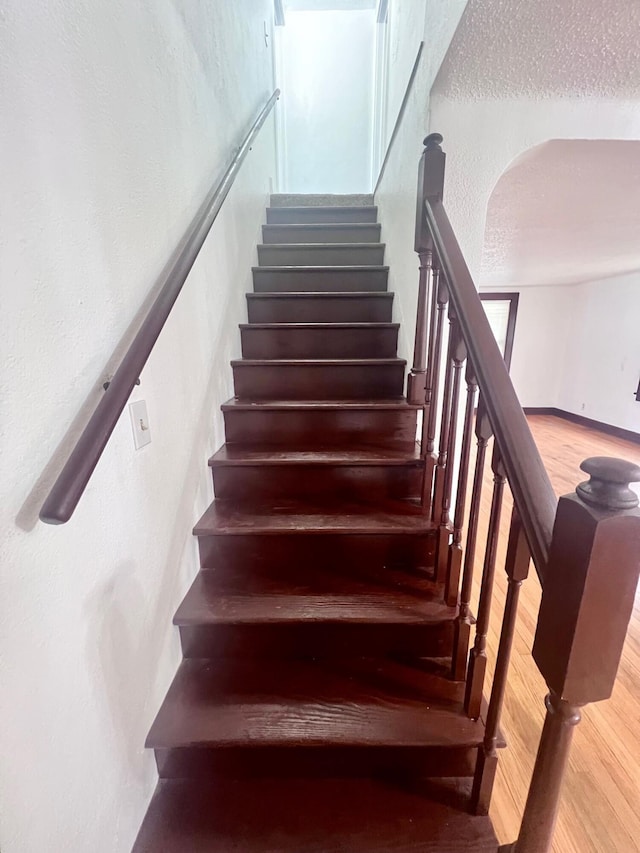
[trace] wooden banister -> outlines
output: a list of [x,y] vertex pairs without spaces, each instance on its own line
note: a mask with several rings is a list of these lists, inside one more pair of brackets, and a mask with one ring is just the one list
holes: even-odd
[[427,198],[425,202],[426,217],[448,286],[450,296],[476,376],[513,495],[519,512],[538,575],[542,581],[547,563],[557,503],[557,499],[493,334],[459,245],[441,201]]
[[575,492],[560,498],[553,534],[547,579],[544,587],[533,650],[533,656],[550,690],[545,702],[547,711],[518,841],[501,849],[520,853],[545,853],[550,850],[562,783],[574,729],[580,721],[580,708],[587,704],[609,698],[612,692],[634,603],[640,570],[640,514],[637,495],[629,487],[630,483],[640,481],[640,467],[624,460],[596,457],[584,461],[580,467],[590,474],[590,480],[579,485]]
[[222,178],[212,190],[181,244],[181,248],[166,274],[164,282],[98,405],[79,438],[44,503],[40,512],[40,520],[50,524],[62,524],[69,520],[80,499],[147,360],[217,216],[257,135],[280,95],[280,90],[276,89],[258,114],[240,146],[233,156]]
[[[442,201],[445,159],[439,133],[427,137],[419,171],[415,249],[421,257],[428,249],[433,275],[420,277],[414,365],[410,387],[414,403],[424,382],[425,484],[433,447],[436,401],[441,397],[440,453],[430,495],[423,494],[423,506],[432,506],[436,523],[434,580],[443,582],[447,565],[446,602],[459,605],[451,667],[453,678],[466,681],[464,709],[471,718],[480,717],[487,664],[487,645],[503,491],[508,481],[514,503],[505,567],[508,589],[483,743],[477,758],[471,805],[474,812],[487,814],[498,761],[499,722],[506,689],[520,589],[533,559],[543,591],[532,655],[548,686],[547,713],[518,840],[499,849],[505,853],[549,853],[563,778],[567,764],[573,731],[580,720],[580,707],[611,695],[631,614],[640,570],[640,514],[637,497],[628,484],[640,481],[640,467],[624,461],[598,457],[586,460],[581,466],[591,477],[574,492],[557,500]],[[478,529],[478,518],[487,444],[492,435],[494,440],[492,464],[494,485],[484,558],[474,646],[466,660],[473,620],[470,608]],[[475,427],[478,445],[469,513],[461,591],[458,599],[470,447],[476,390],[480,391]],[[468,392],[459,458],[455,459],[459,381],[464,357],[468,359],[467,376]],[[448,303],[450,322],[445,369],[440,369],[440,352],[444,348],[442,315]],[[450,523],[449,507],[454,466],[460,464],[453,528]],[[425,332],[430,337],[425,345],[417,339]]]

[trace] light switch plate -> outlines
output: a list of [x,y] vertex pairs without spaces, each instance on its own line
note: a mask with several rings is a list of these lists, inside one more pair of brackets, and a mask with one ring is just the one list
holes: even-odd
[[131,403],[128,407],[131,418],[135,448],[140,449],[151,442],[151,436],[147,411],[146,401],[142,400]]

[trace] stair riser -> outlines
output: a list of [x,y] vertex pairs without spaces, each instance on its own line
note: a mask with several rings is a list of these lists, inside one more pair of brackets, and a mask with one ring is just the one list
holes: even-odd
[[380,243],[381,227],[377,224],[327,226],[322,224],[312,224],[301,227],[275,224],[263,226],[263,244],[306,243]]
[[181,747],[154,750],[160,778],[194,778],[198,779],[217,778],[352,778],[364,775],[400,773],[405,777],[469,777],[473,775],[477,752],[476,748],[400,748],[382,747],[374,749],[325,747],[321,750],[297,748],[280,749],[266,746],[258,750],[241,748]]
[[305,566],[323,569],[333,566],[339,575],[341,565],[355,570],[364,569],[375,577],[388,578],[388,570],[397,567],[429,574],[434,564],[435,537],[429,534],[421,535],[383,534],[327,534],[311,533],[282,534],[212,534],[198,537],[201,566],[205,568],[224,567],[229,570],[254,571],[280,569],[284,565],[299,566],[302,572]]
[[287,295],[265,298],[253,298],[248,294],[248,323],[297,323],[382,322],[391,322],[393,295],[385,293],[375,297],[359,296],[319,296],[321,297]]
[[345,223],[350,222],[375,223],[377,219],[377,207],[336,207],[324,208],[320,207],[292,208],[270,208],[266,211],[268,224],[329,223]]
[[380,244],[363,245],[358,247],[337,244],[329,246],[305,247],[288,246],[262,245],[258,247],[258,258],[260,266],[286,265],[291,266],[310,265],[314,266],[343,265],[382,265],[384,261],[384,245]]
[[236,625],[180,626],[180,633],[184,658],[255,658],[277,660],[299,658],[314,658],[339,659],[350,655],[367,657],[399,655],[404,656],[444,657],[453,654],[453,622],[432,625],[352,625],[325,623],[288,624],[256,626]]
[[375,358],[391,358],[396,356],[397,350],[398,328],[295,328],[286,329],[245,328],[241,330],[242,354],[244,358],[255,359],[266,359]]
[[382,292],[387,290],[388,270],[384,269],[363,270],[359,269],[334,271],[335,270],[320,271],[296,269],[286,271],[274,271],[266,269],[253,268],[254,291],[258,293],[265,292],[342,292],[375,291]]
[[243,466],[219,465],[213,468],[213,478],[216,497],[222,499],[262,501],[292,498],[331,498],[339,500],[396,499],[400,500],[419,497],[422,483],[422,471],[416,465],[392,466],[374,465],[362,466],[275,465]]
[[403,391],[404,379],[404,365],[398,365],[299,365],[233,365],[235,395],[241,399],[266,400],[320,400],[359,399],[378,399],[400,397]]
[[304,411],[292,409],[285,411],[246,411],[236,410],[224,412],[226,441],[237,443],[267,443],[277,446],[310,446],[321,434],[323,444],[328,445],[351,443],[356,444],[369,444],[411,449],[415,442],[417,418],[415,411],[373,410],[320,410]]

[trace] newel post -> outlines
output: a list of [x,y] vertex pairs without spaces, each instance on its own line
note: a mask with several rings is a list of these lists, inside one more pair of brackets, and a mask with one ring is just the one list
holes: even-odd
[[442,198],[444,175],[445,155],[440,146],[443,139],[441,135],[434,133],[426,137],[424,141],[425,148],[421,157],[419,167],[416,211],[415,250],[419,257],[419,282],[413,364],[407,380],[407,401],[417,405],[424,405],[429,395],[427,377],[427,352],[431,347],[431,342],[427,340],[427,332],[429,308],[429,294],[432,288],[432,274],[434,262],[432,240],[425,220],[424,203],[427,198]]
[[594,457],[584,461],[580,467],[590,475],[590,480],[579,485],[575,493],[560,498],[555,522],[548,566],[544,572],[543,595],[532,654],[551,691],[546,699],[547,713],[518,841],[502,848],[517,853],[546,853],[550,850],[563,777],[568,759],[573,732],[580,719],[580,708],[589,703],[609,698],[612,692],[631,614],[640,570],[640,514],[637,495],[628,487],[630,483],[640,481],[640,468],[626,461],[605,457]]

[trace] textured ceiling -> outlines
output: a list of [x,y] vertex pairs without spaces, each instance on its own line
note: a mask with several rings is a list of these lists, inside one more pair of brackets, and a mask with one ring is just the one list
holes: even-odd
[[488,204],[480,287],[566,284],[599,279],[640,269],[640,141],[554,140],[530,149],[517,159],[498,181]]
[[526,0],[470,0],[434,86],[436,93],[453,98],[480,100],[530,95],[534,98],[596,96],[634,97],[640,93],[640,0]]

